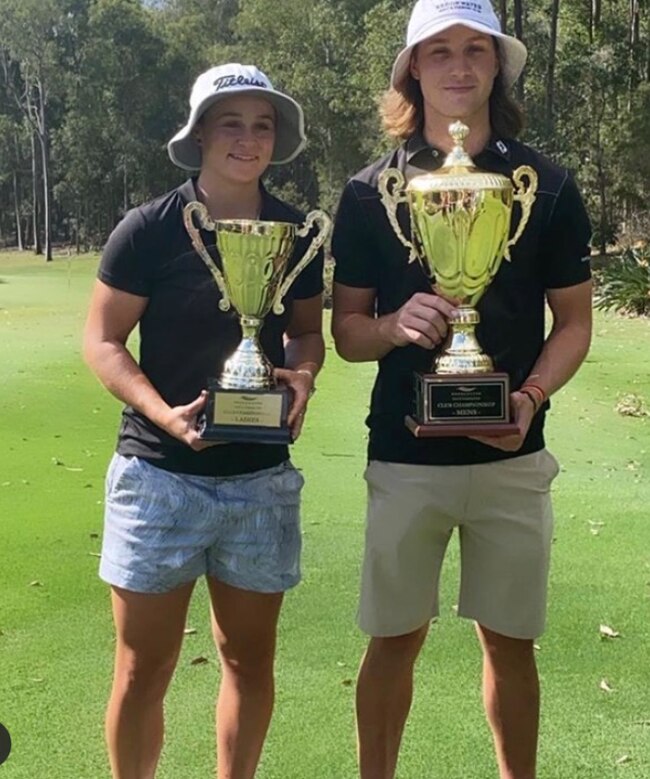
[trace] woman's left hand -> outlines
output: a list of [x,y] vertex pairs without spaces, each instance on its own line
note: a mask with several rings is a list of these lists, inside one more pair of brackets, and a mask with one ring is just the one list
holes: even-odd
[[485,444],[502,450],[511,452],[518,451],[523,444],[535,413],[535,409],[531,400],[527,394],[519,392],[513,392],[510,396],[510,400],[514,421],[518,427],[518,433],[505,436],[469,436],[473,439]]
[[297,440],[301,431],[310,395],[314,387],[314,379],[308,370],[299,371],[283,368],[274,368],[274,374],[276,381],[289,387],[293,390],[293,395],[292,402],[288,416],[288,424],[291,430],[293,441]]

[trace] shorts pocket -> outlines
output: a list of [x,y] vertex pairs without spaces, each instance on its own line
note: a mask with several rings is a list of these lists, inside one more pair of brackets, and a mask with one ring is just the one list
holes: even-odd
[[269,486],[274,495],[283,502],[291,503],[298,502],[300,494],[305,482],[304,478],[291,462],[287,461],[278,467],[275,473],[270,476],[269,482]]
[[560,465],[558,461],[552,453],[547,448],[541,451],[544,470],[545,473],[548,478],[549,484],[557,477],[560,471]]
[[108,501],[118,493],[125,490],[130,491],[139,484],[141,480],[140,473],[143,463],[138,457],[125,457],[116,453],[110,462],[106,478],[106,497]]

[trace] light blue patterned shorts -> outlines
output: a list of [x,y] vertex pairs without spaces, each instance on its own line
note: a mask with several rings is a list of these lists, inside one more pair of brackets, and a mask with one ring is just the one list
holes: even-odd
[[109,584],[135,592],[164,593],[207,574],[225,583],[242,589],[268,593],[285,591],[299,583],[301,541],[299,515],[300,494],[304,479],[289,461],[268,469],[232,477],[209,477],[174,473],[156,467],[142,459],[114,454],[107,473],[104,532],[99,576]]

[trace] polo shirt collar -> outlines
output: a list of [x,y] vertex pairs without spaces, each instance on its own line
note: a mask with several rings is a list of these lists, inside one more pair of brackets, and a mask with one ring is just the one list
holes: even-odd
[[[408,139],[406,143],[406,160],[408,164],[412,163],[417,155],[425,151],[429,152],[442,163],[446,157],[445,153],[434,147],[429,146],[424,137],[421,131],[418,131]],[[493,135],[484,149],[477,156],[487,153],[493,154],[505,161],[510,163],[511,157],[511,146],[508,141],[497,136]]]
[[[262,182],[259,183],[262,197],[262,205],[260,219],[272,220],[276,216],[274,206],[276,202],[274,198],[267,191]],[[196,182],[198,177],[195,176],[188,179],[179,186],[177,190],[183,203],[186,204],[199,199],[196,189]]]

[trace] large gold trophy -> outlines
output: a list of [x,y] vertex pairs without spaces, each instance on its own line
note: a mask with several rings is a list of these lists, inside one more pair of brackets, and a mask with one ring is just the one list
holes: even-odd
[[[287,422],[291,393],[288,387],[275,385],[272,365],[262,350],[258,337],[266,316],[271,310],[278,316],[284,312],[283,298],[299,274],[315,257],[331,230],[331,219],[322,211],[311,211],[303,225],[273,221],[245,220],[212,220],[202,202],[191,202],[184,208],[184,221],[194,247],[209,269],[222,295],[218,305],[223,312],[233,306],[238,313],[243,336],[240,343],[227,360],[220,376],[208,378],[208,400],[200,437],[206,440],[255,442],[260,443],[290,443],[291,435]],[[315,224],[319,227],[306,252],[290,272],[286,272],[297,238],[307,236]],[[195,214],[203,230],[214,231],[221,264],[221,270],[208,252],[194,223]]]
[[[435,359],[432,373],[415,373],[415,413],[406,417],[406,424],[416,436],[505,435],[518,430],[509,417],[509,375],[495,372],[492,359],[482,351],[474,332],[480,317],[475,307],[499,269],[503,259],[510,260],[510,249],[520,238],[528,221],[537,190],[538,175],[530,166],[521,166],[512,173],[517,190],[505,175],[478,170],[463,146],[470,130],[459,121],[448,128],[455,145],[440,170],[416,176],[406,185],[404,175],[397,169],[388,169],[380,175],[379,190],[391,224],[398,237],[410,250],[409,262],[418,261],[439,294],[460,301],[456,315],[450,323],[450,333],[441,354]],[[412,242],[404,236],[397,218],[397,206],[406,203],[410,214]],[[521,216],[515,235],[509,240],[511,217],[514,201],[521,205]]]

